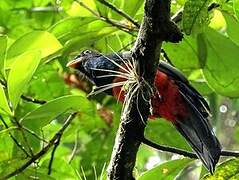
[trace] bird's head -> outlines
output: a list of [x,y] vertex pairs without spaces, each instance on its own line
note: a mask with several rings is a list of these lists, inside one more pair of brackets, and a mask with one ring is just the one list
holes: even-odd
[[86,51],[83,51],[72,60],[73,61],[68,62],[67,67],[73,68],[85,75],[91,80],[93,80],[92,77],[93,73],[94,75],[92,68],[94,68],[93,64],[97,64],[97,59],[100,55],[100,54],[94,51],[88,50],[84,50]]
[[103,55],[97,52],[88,50],[86,50],[82,52],[71,61],[67,64],[67,66],[75,69],[81,73],[82,73],[92,82],[97,86],[95,87],[109,87],[106,85],[109,85],[113,83],[115,78],[120,75],[122,74],[120,67],[122,63],[123,59],[125,55],[127,56],[130,54],[119,54]]

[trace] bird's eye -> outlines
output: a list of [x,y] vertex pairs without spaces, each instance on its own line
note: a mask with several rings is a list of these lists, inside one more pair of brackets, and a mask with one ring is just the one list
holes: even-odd
[[91,54],[93,52],[90,50],[86,50],[81,53],[84,55]]

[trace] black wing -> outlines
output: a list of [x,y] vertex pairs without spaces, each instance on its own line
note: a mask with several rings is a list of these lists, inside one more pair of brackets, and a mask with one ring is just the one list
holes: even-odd
[[199,158],[200,158],[207,169],[212,173],[215,168],[215,166],[219,159],[221,151],[221,147],[219,142],[213,131],[211,126],[208,121],[207,117],[210,110],[208,105],[205,99],[189,84],[188,80],[184,77],[182,73],[173,67],[168,64],[164,62],[160,62],[159,69],[170,77],[179,86],[179,90],[187,105],[189,110],[190,114],[187,119],[178,119],[174,124],[177,129],[185,138],[194,150]]

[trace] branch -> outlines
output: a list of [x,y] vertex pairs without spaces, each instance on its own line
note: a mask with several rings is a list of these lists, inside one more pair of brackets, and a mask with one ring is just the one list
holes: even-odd
[[129,100],[125,102],[122,112],[120,124],[117,134],[113,151],[110,163],[108,167],[108,178],[116,180],[133,180],[134,178],[132,174],[136,159],[136,155],[141,142],[142,137],[144,137],[144,131],[149,113],[150,105],[149,101],[151,96],[150,85],[152,86],[154,79],[161,48],[163,41],[177,42],[182,39],[182,34],[175,24],[170,19],[170,0],[146,0],[145,5],[145,11],[144,16],[134,48],[131,50],[133,59],[138,62],[138,68],[140,79],[139,78],[140,83],[138,91],[134,93],[129,89],[136,89],[133,87],[129,87],[126,97],[130,96]]
[[97,13],[82,2],[80,0],[76,0],[77,3],[86,9],[90,12],[95,16],[99,18],[101,20],[115,27],[116,27],[121,30],[125,32],[130,34],[130,35],[134,36],[134,34],[130,31],[134,31],[135,30],[131,27],[125,24],[117,22],[117,21],[110,19],[107,17],[105,17]]
[[142,140],[142,144],[143,143],[158,150],[165,152],[168,152],[184,156],[190,158],[197,159],[196,153],[195,155],[193,152],[191,152],[184,150],[172,147],[160,145],[149,140],[144,137]]
[[76,115],[76,113],[72,113],[72,114],[68,116],[68,117],[61,128],[58,131],[49,142],[48,144],[43,147],[41,151],[40,151],[29,159],[27,162],[20,167],[18,168],[14,171],[10,173],[5,176],[0,178],[1,179],[7,179],[12,177],[22,172],[23,171],[33,163],[47,153],[52,146],[56,144],[55,143],[62,135],[66,129],[70,124]]
[[41,104],[41,105],[46,103],[48,101],[43,100],[39,100],[32,97],[28,96],[21,95],[21,98],[26,101],[29,102],[31,102],[37,104]]
[[[31,156],[27,151],[17,140],[10,131],[9,134],[9,135],[13,141],[16,145],[18,147],[22,150],[27,157],[30,157]],[[0,114],[0,119],[4,125],[6,129],[9,129],[9,127],[5,121],[4,120],[2,116]]]
[[63,12],[64,10],[62,7],[50,6],[46,7],[35,7],[28,9],[30,8],[12,8],[11,11],[20,11],[35,12]]
[[[184,156],[185,157],[196,159],[198,159],[198,158],[195,153],[184,150],[181,149],[168,146],[161,145],[153,142],[149,140],[144,137],[143,139],[142,137],[142,143],[143,143],[151,147],[160,151],[172,153]],[[221,156],[230,157],[239,157],[239,153],[238,151],[234,151],[224,150],[221,152]]]
[[[21,99],[26,100],[24,101],[31,102],[37,104],[44,104],[48,101],[43,100],[39,100],[29,96],[21,95]],[[6,88],[7,88],[7,84],[4,80],[0,79],[0,84]]]
[[140,24],[132,18],[126,13],[120,9],[115,6],[111,3],[105,0],[96,0],[99,2],[102,4],[103,4],[117,13],[126,19],[138,28],[140,28]]
[[54,158],[55,153],[58,146],[59,146],[62,135],[63,134],[60,134],[54,143],[54,146],[51,154],[51,158],[49,162],[48,169],[48,175],[50,175],[51,174],[52,166]]

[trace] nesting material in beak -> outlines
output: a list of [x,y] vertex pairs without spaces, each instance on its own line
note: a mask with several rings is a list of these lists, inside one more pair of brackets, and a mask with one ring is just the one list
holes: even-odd
[[69,62],[68,62],[66,66],[72,68],[76,68],[78,65],[82,60],[81,56],[80,58],[75,59]]

